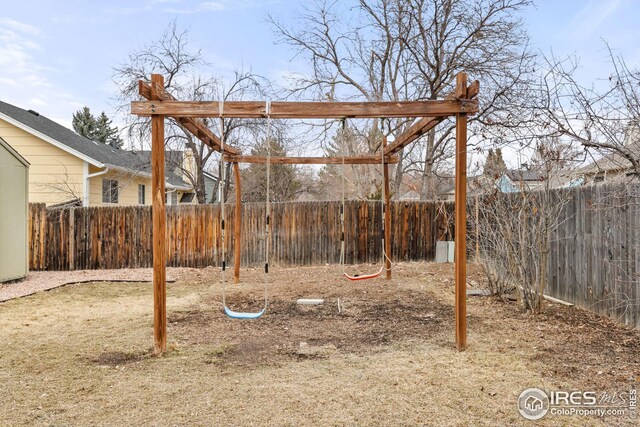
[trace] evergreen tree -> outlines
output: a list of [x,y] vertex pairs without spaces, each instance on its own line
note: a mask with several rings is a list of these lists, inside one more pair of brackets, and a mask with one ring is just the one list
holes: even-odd
[[[301,193],[302,189],[302,183],[298,177],[296,168],[292,165],[288,164],[271,164],[270,173],[270,199],[274,202],[282,202],[295,200],[295,197]],[[266,190],[266,164],[252,164],[242,171],[242,178],[243,186],[246,188],[243,200],[249,202],[260,202],[265,200]],[[275,138],[271,140],[271,156],[286,156],[286,150],[282,142]],[[266,141],[262,141],[251,150],[251,155],[258,156],[267,156],[267,148]]]
[[502,152],[500,148],[495,148],[497,150],[489,149],[485,163],[483,171],[484,175],[492,177],[497,179],[499,177],[507,170],[506,164],[503,158]]
[[96,119],[91,113],[89,108],[85,106],[80,110],[74,113],[72,123],[73,129],[79,134],[89,139],[119,148],[124,144],[118,133],[118,128],[112,126],[112,122],[103,111]]
[[[327,164],[319,171],[319,188],[322,198],[328,200],[334,200],[341,195],[343,183],[346,198],[360,200],[380,200],[382,192],[382,172],[380,164],[362,165],[355,165]],[[344,130],[338,129],[335,135],[324,149],[325,156],[341,159],[342,156],[349,157],[357,156],[368,152],[382,140],[382,133],[378,128],[374,127],[369,128],[366,135],[359,134],[354,127],[347,126]],[[379,149],[374,155],[380,155]]]
[[109,119],[103,111],[96,120],[96,136],[95,140],[115,147],[120,148],[123,144],[122,140],[118,134],[118,128],[112,126],[112,120]]
[[89,108],[85,106],[80,110],[73,114],[72,125],[75,132],[92,140],[96,130],[96,121],[94,117],[91,113]]

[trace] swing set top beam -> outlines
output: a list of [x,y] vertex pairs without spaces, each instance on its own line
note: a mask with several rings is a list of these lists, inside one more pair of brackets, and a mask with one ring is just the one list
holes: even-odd
[[[447,117],[461,113],[472,114],[478,112],[478,104],[475,99],[479,92],[479,83],[477,79],[466,88],[459,88],[443,100],[388,102],[272,102],[270,118],[372,118],[421,117],[417,121],[385,148],[386,163],[392,164],[398,162],[392,156],[434,128]],[[221,140],[198,118],[219,116],[220,105],[217,101],[203,102],[177,100],[162,88],[158,88],[156,99],[151,96],[151,85],[139,80],[139,94],[149,101],[132,102],[132,113],[140,116],[167,115],[172,117],[187,130],[199,139],[219,152],[221,151]],[[266,103],[258,101],[235,101],[224,103],[222,117],[266,118]],[[274,163],[287,164],[331,164],[342,163],[341,159],[334,160],[330,158],[302,157],[289,160],[271,157]],[[266,158],[255,156],[242,156],[239,150],[226,144],[223,150],[230,160],[242,163],[266,163]],[[380,159],[370,159],[366,156],[346,158],[344,164],[367,164],[379,163]]]
[[[447,99],[439,100],[384,102],[271,102],[269,117],[273,119],[309,119],[372,118],[431,117],[450,116],[462,113],[471,114],[478,112],[478,102],[466,99]],[[131,103],[131,114],[141,116],[163,115],[177,118],[184,117],[194,118],[217,117],[221,116],[225,118],[267,118],[266,103],[262,101],[226,101],[222,107],[218,101],[175,101],[167,100],[162,102],[150,101],[136,101]]]

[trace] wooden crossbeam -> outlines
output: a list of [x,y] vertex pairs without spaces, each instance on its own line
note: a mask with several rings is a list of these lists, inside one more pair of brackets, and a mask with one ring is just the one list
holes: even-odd
[[470,84],[467,89],[467,98],[469,99],[473,99],[479,94],[480,84],[478,80],[476,80]]
[[[396,138],[392,144],[388,145],[385,149],[385,155],[392,155],[397,153],[409,144],[413,142],[428,132],[445,119],[447,117],[426,117],[420,119],[410,126],[406,131]],[[459,91],[462,96],[472,100],[479,94],[479,82],[477,80],[467,87],[466,94],[460,89],[446,97],[449,99],[455,99]]]
[[[303,119],[322,118],[386,118],[409,117],[427,117],[450,116],[462,113],[474,114],[479,110],[476,101],[455,99],[441,100],[388,102],[272,102],[269,117],[276,119],[286,119],[299,118]],[[146,101],[139,101],[131,103],[131,113],[140,116],[149,116],[157,114],[175,117],[216,117],[220,115],[220,104],[216,101],[164,101],[160,102]],[[266,118],[266,103],[259,101],[230,101],[224,102],[222,116],[228,118]]]
[[[272,156],[270,160],[271,164],[342,164],[343,160],[341,157],[290,157]],[[248,156],[225,155],[224,161],[235,163],[244,163],[263,164],[267,162],[267,156]],[[354,157],[344,157],[344,164],[382,164],[381,156],[354,156]],[[396,164],[400,160],[395,156],[385,156],[385,164]]]
[[385,148],[385,155],[392,155],[397,153],[410,143],[418,139],[432,129],[438,124],[443,121],[446,117],[430,117],[426,118],[422,118],[412,125],[403,133],[399,137],[395,139],[393,143],[389,145]]
[[[181,117],[171,116],[177,121],[187,130],[203,142],[219,152],[221,151],[221,142],[219,138],[200,120],[188,117]],[[140,95],[148,100],[153,101],[151,97],[151,86],[140,79],[138,85]],[[165,91],[163,87],[158,92],[160,100],[164,102],[167,101],[176,101],[175,97]],[[239,150],[231,146],[225,145],[224,153],[235,155],[241,154]]]

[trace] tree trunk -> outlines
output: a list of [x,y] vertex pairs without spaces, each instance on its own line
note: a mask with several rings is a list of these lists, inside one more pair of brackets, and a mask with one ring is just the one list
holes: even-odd
[[207,204],[206,197],[206,190],[204,174],[204,170],[200,162],[196,162],[196,180],[195,191],[198,204]]
[[404,150],[400,150],[398,153],[399,162],[395,166],[395,170],[392,190],[392,194],[395,195],[397,200],[401,196],[400,191],[402,183],[404,173],[403,169],[404,155]]
[[225,200],[228,200],[230,188],[231,170],[231,163],[225,163],[225,167],[226,169],[225,173],[226,175],[226,179],[224,183],[223,182],[224,188],[223,186],[224,196]]
[[436,200],[434,176],[433,172],[434,166],[434,158],[435,130],[431,130],[428,134],[425,157],[425,163],[421,181],[420,200]]

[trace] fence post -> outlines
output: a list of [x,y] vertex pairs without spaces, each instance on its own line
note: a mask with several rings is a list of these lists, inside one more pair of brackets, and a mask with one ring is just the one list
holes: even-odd
[[69,252],[68,257],[68,270],[75,270],[75,208],[71,207],[69,210],[69,223],[68,240],[69,238],[68,247]]

